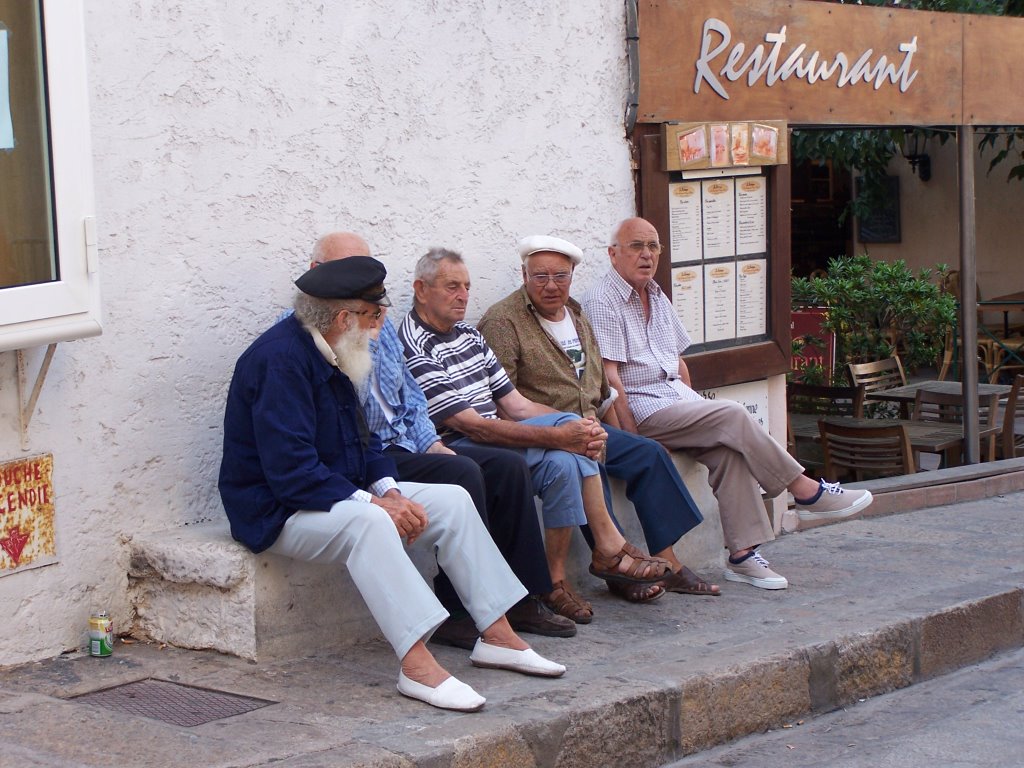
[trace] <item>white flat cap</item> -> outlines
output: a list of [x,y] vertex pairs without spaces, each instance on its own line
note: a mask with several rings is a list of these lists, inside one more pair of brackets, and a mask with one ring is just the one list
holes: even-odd
[[518,251],[522,260],[537,252],[553,252],[567,256],[575,266],[583,261],[583,253],[581,249],[566,240],[550,236],[536,235],[522,238],[518,244]]

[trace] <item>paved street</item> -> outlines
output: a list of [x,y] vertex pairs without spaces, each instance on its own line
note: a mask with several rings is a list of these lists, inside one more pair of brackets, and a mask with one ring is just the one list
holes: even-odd
[[757,735],[670,764],[667,768],[689,768],[693,766],[756,766],[760,768],[793,768],[827,766],[834,768],[959,768],[987,766],[1024,767],[1024,650],[1017,650],[956,672],[813,719],[794,722],[792,727]]

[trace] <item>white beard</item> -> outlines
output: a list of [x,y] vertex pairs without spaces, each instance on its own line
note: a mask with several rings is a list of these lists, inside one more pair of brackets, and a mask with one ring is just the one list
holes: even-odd
[[361,331],[358,326],[346,331],[332,348],[338,360],[338,367],[354,384],[360,391],[367,381],[372,370],[372,357],[369,347],[371,335],[370,331]]

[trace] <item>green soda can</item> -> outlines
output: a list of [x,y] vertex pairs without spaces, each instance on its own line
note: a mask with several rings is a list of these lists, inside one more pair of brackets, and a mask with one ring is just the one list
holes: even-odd
[[112,622],[107,611],[101,611],[91,614],[89,621],[89,652],[91,656],[100,657],[111,656],[113,647],[112,630]]

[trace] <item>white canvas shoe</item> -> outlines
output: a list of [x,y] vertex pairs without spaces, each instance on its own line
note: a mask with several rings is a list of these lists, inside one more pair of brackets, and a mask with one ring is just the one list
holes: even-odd
[[529,675],[548,677],[560,677],[567,669],[562,665],[551,661],[539,655],[531,649],[515,650],[487,644],[481,638],[477,642],[471,655],[470,660],[473,665],[486,668],[507,669]]
[[410,679],[400,672],[397,688],[402,695],[419,700],[438,708],[467,712],[475,712],[483,708],[486,699],[478,694],[474,689],[452,676],[434,688],[421,684]]
[[762,557],[758,551],[754,550],[752,554],[741,562],[737,564],[727,560],[725,578],[731,581],[745,583],[762,589],[773,590],[785,589],[789,586],[787,579],[771,570],[768,561]]
[[830,519],[838,519],[851,516],[862,510],[871,504],[873,499],[871,493],[866,490],[859,490],[843,489],[839,483],[829,483],[822,479],[820,482],[821,492],[818,498],[813,503],[803,504],[795,500],[795,505],[800,519],[808,521]]

